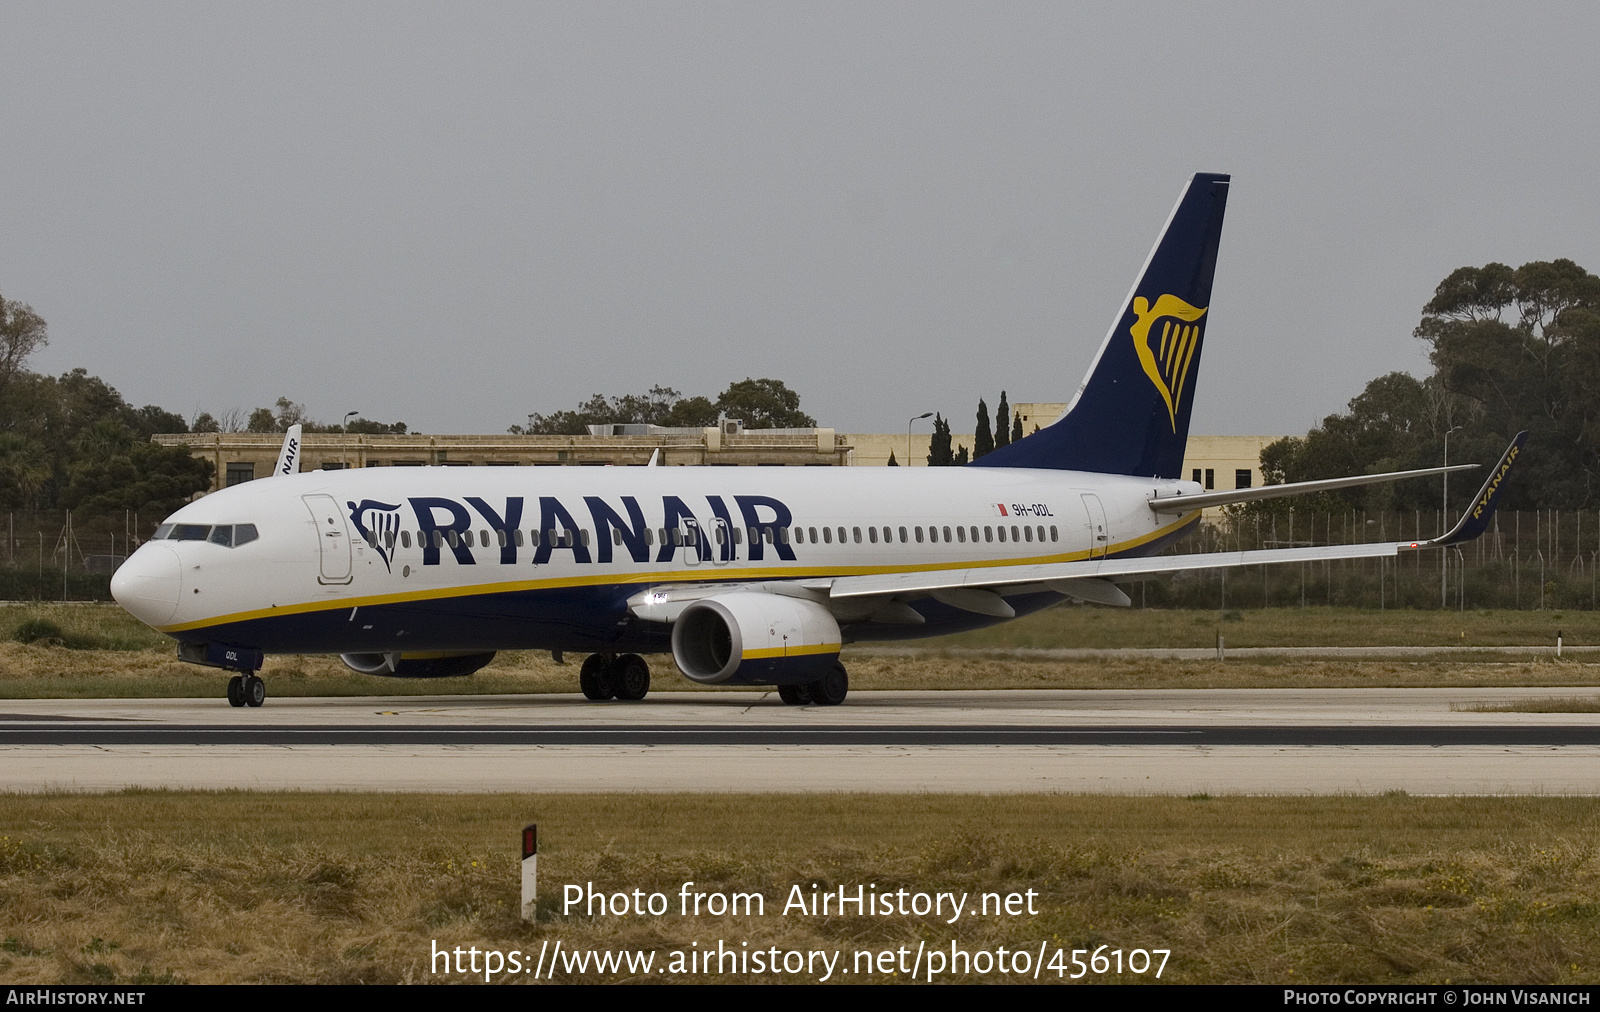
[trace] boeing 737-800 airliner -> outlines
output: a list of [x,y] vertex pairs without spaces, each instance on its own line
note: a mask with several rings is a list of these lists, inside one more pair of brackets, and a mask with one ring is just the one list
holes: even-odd
[[175,638],[182,658],[231,670],[229,702],[259,706],[267,693],[258,672],[266,653],[337,653],[355,671],[398,678],[465,675],[487,664],[498,650],[587,651],[579,685],[589,698],[641,699],[651,683],[643,654],[670,650],[681,673],[700,683],[775,684],[786,703],[838,704],[849,686],[839,655],[843,642],[935,636],[985,626],[1071,600],[1127,606],[1122,582],[1180,570],[1384,555],[1461,543],[1483,533],[1526,434],[1518,434],[1460,525],[1435,541],[1173,556],[1157,553],[1196,528],[1203,507],[1443,472],[1445,468],[1211,493],[1180,477],[1229,183],[1225,175],[1198,174],[1187,184],[1068,409],[1055,423],[961,468],[383,468],[297,473],[298,432],[291,431],[274,476],[218,491],[180,509],[115,574],[111,591],[128,612]]

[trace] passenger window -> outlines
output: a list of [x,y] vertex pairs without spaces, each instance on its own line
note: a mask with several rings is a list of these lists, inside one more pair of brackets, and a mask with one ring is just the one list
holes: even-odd
[[906,527],[902,526],[899,529],[899,534],[900,542],[903,544],[908,542],[908,533]]
[[587,529],[583,529],[578,532],[582,547],[589,547],[591,540],[590,533]]
[[[432,533],[433,548],[442,548],[444,537],[440,530],[435,529]],[[452,537],[454,536],[454,532],[452,532]]]
[[[370,530],[365,534],[364,539],[367,543],[369,547],[376,548],[378,543],[378,533]],[[212,540],[216,540],[216,535],[214,532]],[[231,536],[231,531],[228,532]]]
[[458,531],[452,529],[448,531],[447,537],[449,546],[452,548],[458,547],[460,540]]
[[409,531],[403,530],[400,533],[401,547],[409,549],[411,546],[411,539]]
[[991,542],[994,540],[993,535],[993,528],[989,526],[984,526],[984,538],[986,542]]
[[1025,536],[1025,540],[1030,543],[1033,541],[1033,530],[1031,526],[1024,526],[1023,531]]
[[496,534],[498,543],[498,547],[504,548],[507,547],[507,541],[506,532],[502,529],[497,529]]
[[778,543],[786,545],[790,542],[789,534],[791,530],[787,527],[779,527],[777,533],[778,539]]
[[536,529],[529,531],[529,542],[530,546],[535,548],[539,547],[541,540],[540,532]]
[[978,543],[979,539],[978,527],[974,524],[970,529],[970,538],[973,544]]
[[743,539],[742,535],[743,529],[740,527],[729,528],[733,544],[738,545],[743,544]]
[[805,529],[797,526],[793,531],[793,536],[796,543],[804,543],[805,539]]
[[693,527],[685,528],[684,535],[684,543],[689,546],[696,546],[698,543],[698,538],[697,529]]
[[775,535],[775,529],[769,526],[762,529],[764,539],[766,543],[770,545],[774,543]]
[[[869,527],[868,532],[869,538],[871,543],[876,544],[878,541],[878,533],[876,527]],[[859,542],[859,528],[858,530],[858,540]]]
[[923,543],[923,528],[919,525],[914,528],[915,536],[916,543]]
[[858,526],[853,529],[853,543],[860,544],[862,540],[861,530]]
[[1050,525],[1050,539],[1053,543],[1058,541],[1058,528],[1054,525]]
[[671,545],[675,547],[681,547],[684,543],[682,530],[678,528],[672,528],[669,533]]
[[842,527],[837,528],[837,537],[840,544],[846,543],[848,539],[847,540],[846,528]]
[[817,528],[808,528],[809,541],[813,544],[817,543]]
[[1037,527],[1037,537],[1039,542],[1043,543],[1045,539],[1044,527],[1041,525]]
[[833,529],[825,527],[822,529],[823,539],[824,543],[829,544],[833,543],[832,530]]
[[966,532],[964,527],[958,526],[956,529],[957,538],[960,543],[965,543],[966,539]]
[[384,536],[385,548],[390,551],[394,549],[396,537],[393,529],[385,532]]
[[714,529],[714,541],[717,546],[721,546],[725,544],[726,540],[726,531],[724,527],[720,525]]
[[515,545],[520,548],[524,546],[524,533],[521,529],[517,529],[515,533]]
[[947,526],[943,528],[943,539],[946,544],[950,543],[951,539],[951,528]]
[[1019,541],[1019,532],[1017,526],[1013,525],[1011,528],[1011,534],[1013,542]]
[[232,536],[233,530],[231,525],[220,525],[213,528],[208,540],[212,543],[227,547],[232,547]]
[[258,539],[257,527],[253,524],[240,524],[235,526],[234,531],[233,547],[238,547]]
[[613,528],[612,533],[614,538],[612,538],[614,546],[621,546],[623,541],[621,529]]

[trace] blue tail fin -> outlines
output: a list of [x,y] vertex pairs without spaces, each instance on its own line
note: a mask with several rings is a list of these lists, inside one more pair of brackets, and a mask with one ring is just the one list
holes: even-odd
[[1048,427],[974,461],[972,466],[1062,469],[1168,478],[1180,477],[1230,177],[1226,175],[1199,173],[1187,185],[1067,412]]

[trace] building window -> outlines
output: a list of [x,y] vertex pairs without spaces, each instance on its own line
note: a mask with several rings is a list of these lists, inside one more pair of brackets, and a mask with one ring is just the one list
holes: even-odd
[[1247,489],[1252,487],[1252,473],[1250,469],[1237,469],[1235,473],[1235,485],[1236,489]]
[[226,486],[229,487],[253,480],[254,476],[254,464],[249,462],[229,462],[226,466]]
[[1199,467],[1192,470],[1192,481],[1197,484],[1202,483],[1202,471]]
[[1211,490],[1215,488],[1215,473],[1214,469],[1205,469],[1204,476],[1205,477],[1204,486],[1207,490]]

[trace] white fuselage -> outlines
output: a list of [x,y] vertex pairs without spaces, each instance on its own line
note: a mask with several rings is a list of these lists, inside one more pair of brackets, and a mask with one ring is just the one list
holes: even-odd
[[[233,643],[272,653],[416,649],[642,649],[663,643],[667,630],[630,620],[626,599],[653,586],[807,579],[1052,562],[1151,553],[1188,530],[1198,515],[1158,515],[1147,506],[1151,497],[1198,491],[1192,482],[1046,470],[983,468],[796,468],[640,467],[481,468],[428,467],[311,472],[254,481],[208,495],[167,518],[193,538],[199,527],[253,524],[258,538],[235,547],[199,540],[156,539],[140,547],[113,579],[115,597],[141,620],[181,640]],[[943,617],[936,607],[916,629],[863,623],[846,629],[848,639],[934,635],[989,622],[967,613]]]

